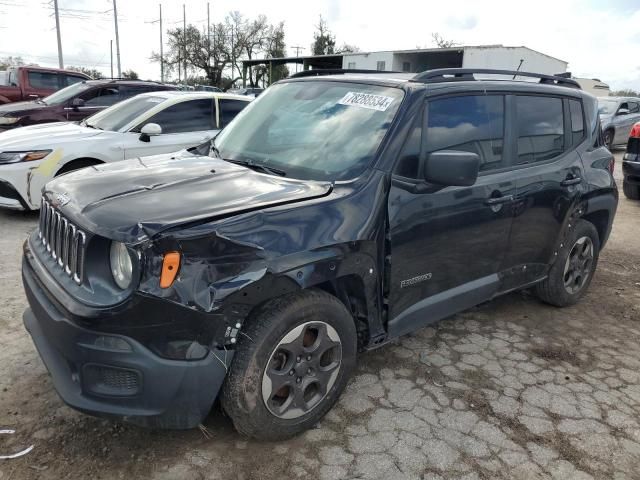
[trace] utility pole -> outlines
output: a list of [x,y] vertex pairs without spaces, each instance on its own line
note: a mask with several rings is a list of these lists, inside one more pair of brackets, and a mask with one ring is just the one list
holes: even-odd
[[159,9],[160,17],[159,15],[160,37],[160,55],[161,77],[161,82],[164,82],[164,70],[163,47],[163,34],[162,11],[162,6],[163,5],[159,4]]
[[231,66],[231,80],[233,81],[234,79],[235,52],[234,41],[234,33],[233,24],[231,24],[231,55],[232,59]]
[[112,80],[113,78],[113,40],[110,40],[110,76]]
[[207,65],[210,70],[211,45],[210,24],[210,5],[208,1],[207,3],[207,53],[208,57],[207,61]]
[[[299,53],[300,51],[305,49],[304,47],[298,46],[293,46],[290,48],[295,49],[296,53],[296,57],[299,57]],[[298,72],[298,64],[296,61],[296,72]]]
[[183,41],[184,39],[183,46],[184,50],[183,51],[184,76],[185,84],[187,83],[187,59],[186,48],[187,50],[186,41],[186,8],[184,3],[183,6]]
[[59,68],[62,69],[64,68],[63,55],[62,51],[61,36],[58,7],[58,0],[53,0],[54,6],[55,19],[57,36],[58,57],[59,63]]
[[114,14],[115,29],[116,43],[117,68],[118,74],[118,78],[122,78],[121,65],[119,38],[118,26],[117,9],[116,0],[113,0]]

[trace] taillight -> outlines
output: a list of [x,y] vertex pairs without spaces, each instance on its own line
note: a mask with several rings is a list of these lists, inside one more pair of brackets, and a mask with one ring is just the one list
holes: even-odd
[[640,138],[640,122],[633,124],[633,126],[630,134],[630,138]]

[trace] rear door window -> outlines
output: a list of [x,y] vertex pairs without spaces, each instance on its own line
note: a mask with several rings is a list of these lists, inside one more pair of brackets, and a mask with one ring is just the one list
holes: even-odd
[[36,89],[59,90],[59,81],[58,74],[52,72],[32,71],[28,71],[28,80],[31,87]]
[[213,99],[200,99],[194,100],[186,101],[173,105],[158,113],[143,123],[155,123],[161,126],[162,132],[166,134],[199,131],[215,130],[215,111]]
[[239,112],[247,106],[249,102],[237,100],[223,99],[219,99],[220,117],[220,128],[223,128],[231,122]]
[[521,165],[549,161],[563,154],[566,149],[564,131],[563,102],[561,98],[540,96],[515,96],[516,110],[517,158],[516,164]]

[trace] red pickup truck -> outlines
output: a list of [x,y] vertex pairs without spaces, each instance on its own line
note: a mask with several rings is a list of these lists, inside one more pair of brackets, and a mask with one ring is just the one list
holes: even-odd
[[84,74],[73,71],[30,66],[9,67],[4,75],[4,85],[0,85],[0,104],[8,103],[26,100],[31,100],[49,95],[60,89],[70,85],[91,78]]

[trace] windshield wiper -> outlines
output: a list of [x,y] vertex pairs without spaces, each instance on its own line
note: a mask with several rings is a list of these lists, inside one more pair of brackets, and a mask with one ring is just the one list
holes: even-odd
[[85,121],[83,126],[94,129],[103,130],[102,128],[98,127],[93,124],[91,124]]
[[286,176],[286,172],[282,170],[272,167],[267,166],[262,164],[257,164],[252,160],[244,160],[232,159],[224,158],[215,144],[215,138],[210,141],[210,154],[213,153],[214,157],[222,160],[249,168],[253,170],[260,171],[269,174],[283,177]]
[[252,161],[248,160],[224,159],[223,160],[249,168],[253,170],[260,171],[268,174],[275,175],[283,177],[286,176],[286,172],[282,170],[261,164],[257,164]]

